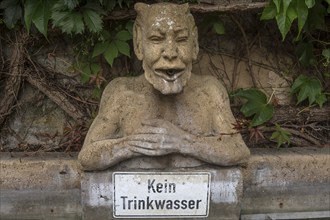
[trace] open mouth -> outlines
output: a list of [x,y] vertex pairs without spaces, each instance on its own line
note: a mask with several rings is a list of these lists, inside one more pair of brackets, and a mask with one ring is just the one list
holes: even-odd
[[184,70],[183,68],[157,68],[159,69],[155,69],[155,74],[163,78],[168,81],[173,81],[180,77],[183,74]]

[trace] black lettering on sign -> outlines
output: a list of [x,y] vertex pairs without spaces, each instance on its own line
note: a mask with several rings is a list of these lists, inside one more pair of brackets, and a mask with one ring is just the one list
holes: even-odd
[[148,183],[147,190],[148,188],[148,193],[175,193],[176,191],[176,184],[174,183],[168,183],[166,178],[164,181],[164,183],[155,183],[156,179],[148,179]]

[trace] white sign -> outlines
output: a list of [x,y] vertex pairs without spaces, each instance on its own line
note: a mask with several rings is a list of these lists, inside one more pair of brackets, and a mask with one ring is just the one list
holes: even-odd
[[211,174],[207,172],[121,172],[115,172],[113,175],[113,184],[114,188],[113,199],[113,214],[115,218],[160,218],[165,217],[169,218],[173,217],[207,217],[209,211]]

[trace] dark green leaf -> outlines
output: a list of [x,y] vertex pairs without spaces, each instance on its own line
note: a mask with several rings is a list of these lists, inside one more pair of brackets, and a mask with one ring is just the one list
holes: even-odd
[[126,23],[125,27],[132,37],[133,33],[133,28],[134,22],[131,20],[130,20]]
[[299,37],[304,26],[306,22],[308,15],[308,8],[304,2],[305,1],[299,0],[295,1],[297,2],[296,9],[297,7],[298,24],[298,33],[297,38]]
[[115,44],[112,42],[104,53],[103,53],[105,58],[110,65],[112,66],[114,59],[117,58],[118,54],[118,50]]
[[323,105],[327,100],[326,95],[322,93],[320,94],[319,94],[316,96],[316,100],[315,101],[319,106],[321,109]]
[[282,35],[282,40],[284,40],[287,34],[291,27],[291,25],[294,19],[297,18],[297,14],[294,7],[290,4],[291,0],[285,0],[287,1],[283,1],[283,11],[280,12],[276,17],[277,24],[280,31]]
[[19,5],[19,1],[17,0],[2,0],[4,1],[0,2],[0,9],[4,9],[18,5]]
[[[305,0],[305,3],[308,8],[312,8],[315,4],[315,0]],[[302,0],[297,0],[300,1]]]
[[101,5],[103,5],[106,11],[110,12],[111,11],[115,8],[116,2],[117,1],[111,1],[107,0],[102,2],[101,1]]
[[20,1],[16,0],[5,0],[1,2],[0,3],[0,9],[4,9],[4,19],[3,17],[4,22],[9,29],[13,28],[19,19],[22,18],[22,9],[20,3]]
[[248,100],[247,101],[241,108],[240,111],[247,117],[253,116],[253,118],[251,122],[252,127],[260,125],[271,119],[273,115],[274,111],[274,107],[271,105],[267,103],[267,99],[266,95],[262,92],[258,90],[254,89],[249,89],[245,90],[241,90],[234,94],[233,96],[237,96]]
[[262,13],[260,20],[267,20],[272,19],[276,16],[277,12],[277,9],[275,3],[271,1],[270,4],[265,7]]
[[128,44],[128,43],[125,42],[120,40],[116,40],[115,43],[115,44],[117,48],[120,53],[125,55],[129,57],[130,57],[130,48]]
[[262,92],[256,89],[247,89],[245,90],[240,90],[233,95],[233,96],[237,96],[248,100],[258,101],[259,102],[266,103],[267,101],[267,96]]
[[275,124],[276,126],[276,131],[274,132],[273,133],[271,137],[270,138],[271,140],[275,140],[277,143],[279,148],[282,144],[286,143],[290,144],[290,139],[291,133],[283,129],[277,124]]
[[301,43],[299,44],[298,44],[295,50],[295,52],[297,56],[298,57],[301,64],[306,67],[315,63],[315,58],[313,52],[313,44],[309,43]]
[[91,75],[92,75],[90,65],[88,63],[84,63],[86,64],[83,64],[81,69],[82,73],[81,75],[81,79],[83,83],[87,83],[90,79]]
[[100,42],[96,44],[93,51],[92,57],[95,57],[105,52],[108,48],[110,44],[109,42]]
[[94,75],[98,74],[100,72],[101,68],[101,66],[95,63],[94,63],[92,64],[91,65],[91,70]]
[[102,20],[100,16],[97,12],[93,11],[94,10],[85,9],[84,11],[83,9],[83,14],[85,23],[90,31],[93,32],[98,32],[102,30]]
[[262,124],[268,121],[273,117],[274,111],[274,107],[272,105],[268,104],[262,104],[264,105],[260,105],[259,109],[256,112],[256,113],[251,122],[251,126],[254,127]]
[[317,29],[324,30],[325,28],[325,16],[327,16],[328,15],[327,10],[321,3],[317,3],[313,6],[315,7],[310,8],[308,15],[308,18],[306,24],[307,25],[309,30]]
[[28,32],[29,32],[33,16],[34,16],[36,10],[39,6],[41,4],[41,0],[36,0],[38,1],[32,0],[26,0],[24,6],[24,14],[25,24]]
[[71,10],[75,8],[79,3],[79,1],[77,0],[65,0],[63,1],[66,6]]
[[131,39],[132,39],[132,35],[127,31],[126,30],[122,30],[120,31],[116,34],[115,38],[122,41],[127,41]]
[[319,95],[319,103],[321,103],[323,99],[321,91],[321,84],[319,80],[315,78],[306,76],[304,75],[300,75],[294,82],[291,88],[291,93],[293,93],[297,94],[297,104],[307,99],[308,99],[309,103],[309,105],[312,105],[316,100]]
[[275,4],[277,11],[277,13],[279,13],[281,9],[281,4],[282,6],[281,2],[282,4],[282,0],[273,0],[274,5]]
[[216,21],[213,25],[213,27],[216,33],[220,35],[226,34],[225,33],[225,28],[223,22],[220,20]]
[[74,24],[72,31],[73,33],[80,34],[84,31],[84,24],[82,19],[82,15],[80,13],[76,12],[75,12],[70,16],[72,21]]
[[61,27],[62,22],[67,18],[70,13],[71,12],[65,11],[53,11],[52,16],[51,14],[52,22],[54,27]]
[[54,1],[50,0],[45,0],[41,2],[35,10],[33,15],[32,17],[32,21],[35,25],[39,32],[41,32],[47,39],[47,32],[48,22],[51,16],[51,8],[53,7],[54,3]]
[[54,16],[55,17],[60,19],[55,22],[53,22],[54,25],[59,26],[62,30],[64,32],[69,34],[74,33],[81,33],[84,31],[84,27],[81,14],[78,12],[73,12],[75,11],[71,12],[56,12],[52,14],[54,20]]

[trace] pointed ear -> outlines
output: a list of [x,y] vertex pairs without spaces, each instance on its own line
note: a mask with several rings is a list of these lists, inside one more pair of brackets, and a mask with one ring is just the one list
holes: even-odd
[[196,26],[195,25],[192,29],[193,46],[192,56],[193,60],[196,60],[199,52],[198,34],[198,31]]
[[134,51],[138,59],[141,60],[143,59],[143,55],[142,40],[142,34],[140,25],[135,22],[133,28],[133,41]]
[[138,16],[141,15],[143,15],[146,10],[150,7],[150,5],[143,3],[139,2],[135,4],[134,7],[135,11],[137,12]]
[[182,11],[186,14],[190,13],[189,4],[187,3],[180,5]]

